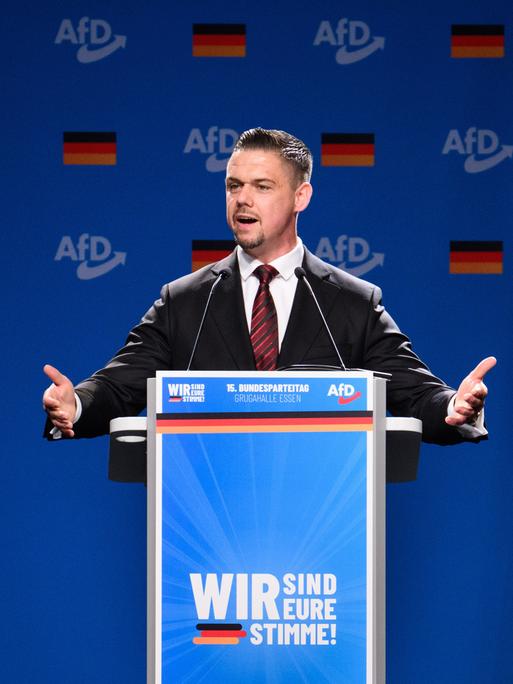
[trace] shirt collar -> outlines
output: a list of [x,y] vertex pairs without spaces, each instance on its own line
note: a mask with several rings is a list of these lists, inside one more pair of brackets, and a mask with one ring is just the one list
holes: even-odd
[[[270,262],[270,264],[278,271],[280,276],[285,280],[290,279],[294,274],[295,268],[302,266],[304,254],[304,247],[301,239],[297,236],[297,242],[295,247],[287,253]],[[236,249],[240,273],[242,280],[246,281],[256,268],[263,263],[259,260],[249,255],[238,245]]]

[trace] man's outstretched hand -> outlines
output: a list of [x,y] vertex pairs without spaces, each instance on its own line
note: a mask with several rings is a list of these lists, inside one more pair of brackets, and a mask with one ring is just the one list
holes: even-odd
[[45,373],[52,382],[43,394],[43,407],[54,426],[60,430],[65,437],[74,437],[73,427],[76,411],[76,406],[74,388],[70,380],[51,365],[46,364],[43,369]]
[[482,410],[488,391],[483,379],[486,374],[496,363],[495,357],[487,357],[480,362],[469,375],[466,376],[460,385],[455,396],[454,408],[453,413],[445,419],[447,424],[454,426],[459,426],[465,424],[473,424]]

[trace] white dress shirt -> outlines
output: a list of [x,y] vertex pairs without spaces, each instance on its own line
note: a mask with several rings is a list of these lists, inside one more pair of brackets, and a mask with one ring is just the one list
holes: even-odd
[[[279,272],[270,282],[270,291],[277,311],[279,348],[280,348],[286,331],[298,282],[298,279],[294,272],[295,268],[303,266],[304,248],[301,239],[297,237],[297,245],[289,252],[269,263]],[[247,324],[250,332],[253,305],[259,285],[259,279],[254,273],[255,269],[264,263],[252,257],[237,246],[237,256],[241,277],[241,281]]]

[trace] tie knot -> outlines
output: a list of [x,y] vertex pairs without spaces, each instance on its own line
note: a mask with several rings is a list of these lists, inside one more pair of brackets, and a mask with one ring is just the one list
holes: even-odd
[[268,264],[264,264],[257,267],[253,272],[259,280],[262,285],[267,286],[274,277],[278,275],[278,271],[272,266]]

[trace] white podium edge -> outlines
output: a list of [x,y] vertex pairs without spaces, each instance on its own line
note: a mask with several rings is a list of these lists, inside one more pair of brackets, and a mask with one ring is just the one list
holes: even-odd
[[366,680],[367,684],[385,684],[386,678],[386,380],[374,377],[373,382],[368,383],[374,395],[368,392],[369,402],[373,407],[374,418],[373,431],[368,435],[367,454],[367,551],[368,556],[367,569],[367,667]]
[[156,430],[157,399],[156,394],[157,378],[150,378],[147,382],[147,527],[147,684],[155,684],[161,681],[161,602],[160,598],[161,576],[161,539],[162,531],[161,524],[162,516],[161,479],[162,475],[161,460],[161,448],[157,448],[157,437],[161,442],[161,435],[157,435]]

